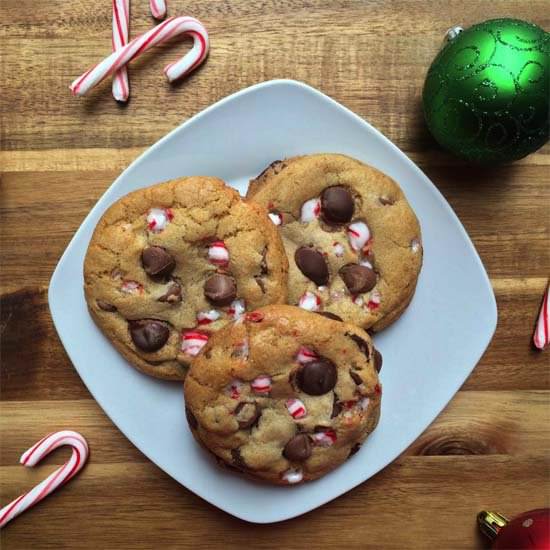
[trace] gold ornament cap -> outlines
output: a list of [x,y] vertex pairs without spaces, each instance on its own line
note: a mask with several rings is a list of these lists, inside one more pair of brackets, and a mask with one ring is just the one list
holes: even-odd
[[478,524],[482,533],[492,540],[495,539],[501,529],[508,523],[508,519],[504,516],[496,512],[488,511],[480,511],[477,517]]

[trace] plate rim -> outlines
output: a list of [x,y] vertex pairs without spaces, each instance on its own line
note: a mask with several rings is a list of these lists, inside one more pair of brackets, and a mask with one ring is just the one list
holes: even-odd
[[[454,397],[466,379],[470,376],[492,340],[496,329],[498,318],[497,303],[489,277],[477,250],[462,223],[441,192],[424,172],[407,155],[379,130],[349,108],[308,84],[290,79],[275,79],[258,83],[235,92],[219,100],[186,120],[174,128],[135,158],[105,190],[80,224],[62,254],[51,276],[48,287],[48,305],[54,326],[67,355],[81,380],[104,413],[123,435],[158,468],[170,476],[178,483],[210,504],[233,516],[251,523],[262,524],[275,523],[303,515],[341,496],[370,479],[395,461],[405,449],[423,433]],[[56,299],[54,290],[66,262],[76,243],[78,235],[90,217],[103,207],[102,203],[109,200],[111,194],[125,174],[162,146],[177,133],[181,132],[218,108],[242,96],[276,86],[300,87],[304,92],[315,95],[358,123],[381,139],[386,147],[406,161],[408,168],[413,170],[423,183],[436,198],[439,206],[444,208],[447,215],[451,217],[464,240],[469,246],[481,277],[485,293],[490,298],[487,312],[490,322],[483,344],[475,361],[465,373],[460,386],[444,402],[428,425],[409,442],[399,454],[366,478],[351,485],[336,495],[330,494],[299,512],[281,513],[275,519],[253,516],[246,513],[232,510],[228,507],[212,500],[208,494],[189,487],[173,476],[148,455],[105,409],[80,373],[58,326],[54,304]],[[139,188],[151,186],[146,185]]]

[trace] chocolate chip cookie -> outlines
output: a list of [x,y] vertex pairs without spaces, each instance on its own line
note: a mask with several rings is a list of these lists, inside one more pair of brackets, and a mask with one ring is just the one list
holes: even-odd
[[412,299],[422,262],[421,232],[418,221],[399,186],[385,174],[352,158],[337,154],[319,154],[276,161],[250,183],[247,198],[268,208],[271,220],[280,230],[289,260],[289,302],[309,310],[333,313],[364,328],[379,331],[397,319]]
[[177,380],[183,379],[190,361],[198,354],[213,332],[252,309],[271,303],[284,303],[287,297],[287,276],[288,264],[280,238],[263,207],[243,201],[237,192],[215,177],[190,177],[171,181],[136,191],[122,198],[109,208],[98,223],[88,249],[84,267],[85,293],[90,312],[96,323],[122,354],[139,370],[156,377]]
[[293,484],[318,478],[347,460],[375,428],[379,417],[382,392],[377,373],[382,364],[381,355],[375,350],[368,334],[357,326],[287,305],[273,305],[249,312],[240,320],[228,325],[213,335],[200,356],[193,362],[185,381],[186,414],[194,436],[224,464],[250,476],[278,484]]

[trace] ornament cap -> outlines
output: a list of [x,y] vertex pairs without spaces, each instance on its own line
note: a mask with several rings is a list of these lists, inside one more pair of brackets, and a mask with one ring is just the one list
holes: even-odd
[[455,25],[447,30],[445,34],[445,42],[449,42],[455,39],[460,33],[464,31],[463,27],[459,26],[460,25]]
[[508,519],[504,516],[496,512],[488,511],[480,511],[477,517],[479,527],[483,534],[492,540],[495,539],[501,529],[508,523]]

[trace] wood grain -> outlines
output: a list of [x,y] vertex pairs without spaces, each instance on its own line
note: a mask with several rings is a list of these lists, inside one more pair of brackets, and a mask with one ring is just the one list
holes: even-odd
[[[67,451],[58,451],[31,472],[17,464],[20,453],[47,432],[67,427],[82,431],[90,441],[92,456],[85,470],[64,489],[8,526],[0,535],[2,548],[243,548],[299,548],[306,542],[312,548],[484,548],[474,522],[477,511],[489,507],[511,516],[528,509],[550,505],[550,372],[547,352],[532,350],[531,335],[541,297],[550,273],[550,196],[548,183],[550,146],[514,164],[489,169],[471,166],[441,151],[427,132],[419,109],[423,78],[447,27],[503,16],[526,18],[548,29],[550,22],[547,0],[450,0],[443,9],[426,0],[299,0],[169,1],[170,14],[191,14],[203,20],[211,33],[212,49],[208,63],[178,85],[168,86],[161,73],[162,67],[188,49],[190,41],[176,41],[146,55],[130,67],[132,98],[125,108],[111,99],[108,81],[84,98],[72,98],[68,83],[110,50],[110,2],[6,0],[0,4],[2,46],[0,113],[0,337],[1,341],[0,486],[2,503],[9,501],[64,460]],[[274,78],[295,78],[315,86],[369,120],[420,165],[444,195],[466,227],[488,271],[498,301],[499,319],[495,338],[462,389],[429,428],[399,458],[372,479],[342,497],[300,518],[272,526],[249,525],[213,508],[169,478],[126,440],[93,400],[75,372],[58,339],[48,311],[47,285],[58,259],[89,210],[115,178],[140,153],[174,127],[217,100],[248,85]],[[134,1],[130,30],[133,36],[152,27],[146,3]]]

